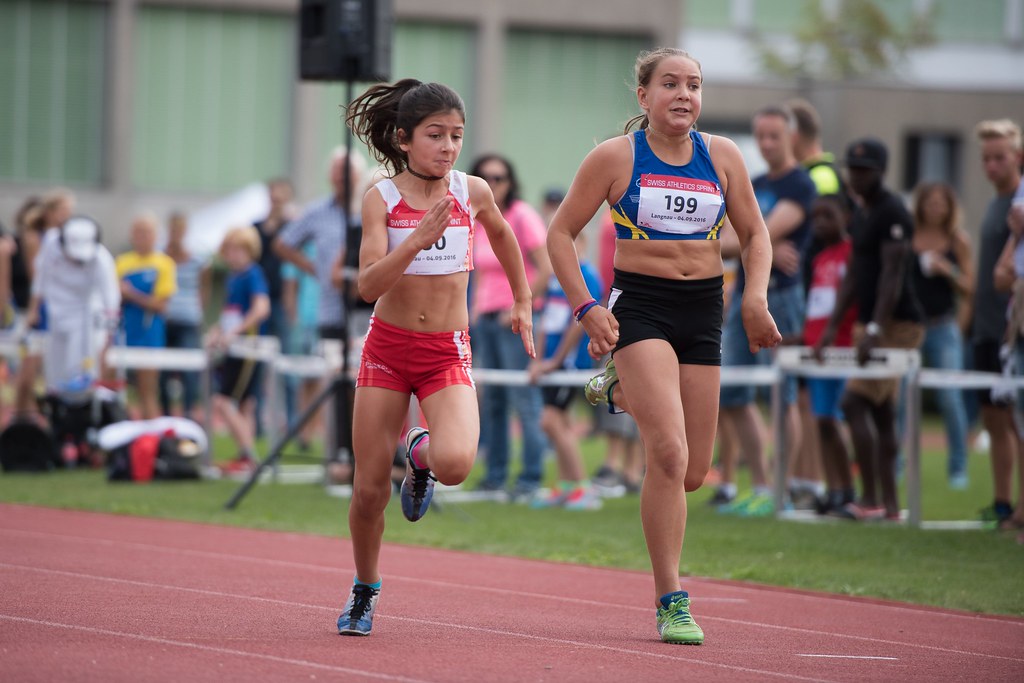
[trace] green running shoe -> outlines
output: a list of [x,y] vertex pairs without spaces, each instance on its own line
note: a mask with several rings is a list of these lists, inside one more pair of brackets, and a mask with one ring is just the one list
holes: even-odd
[[704,642],[704,634],[702,630],[694,621],[689,611],[690,603],[687,591],[679,591],[665,595],[661,599],[662,606],[657,608],[657,625],[662,642],[673,644],[700,645]]
[[769,494],[754,494],[747,499],[742,509],[737,510],[737,514],[742,517],[765,517],[773,515],[775,511],[774,497]]
[[596,406],[600,403],[607,403],[611,409],[612,404],[611,399],[611,391],[618,382],[617,372],[613,359],[609,359],[606,364],[604,372],[591,378],[585,385],[584,390],[586,400],[592,405]]

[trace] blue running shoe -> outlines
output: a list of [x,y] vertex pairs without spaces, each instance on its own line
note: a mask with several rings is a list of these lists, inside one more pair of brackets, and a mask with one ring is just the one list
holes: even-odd
[[410,454],[412,450],[420,440],[426,437],[429,432],[421,427],[413,427],[407,433],[405,442],[410,472],[403,481],[400,492],[401,505],[403,513],[407,520],[413,522],[417,521],[424,516],[429,508],[434,489],[434,479],[430,472],[429,468],[420,468],[416,466]]
[[372,628],[372,621],[380,590],[364,584],[354,584],[349,598],[345,605],[341,614],[338,619],[338,631],[340,635],[365,636],[370,635]]

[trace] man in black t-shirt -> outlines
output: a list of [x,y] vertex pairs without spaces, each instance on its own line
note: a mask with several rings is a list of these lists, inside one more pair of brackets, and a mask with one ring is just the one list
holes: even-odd
[[[830,345],[847,309],[855,303],[858,308],[858,321],[853,332],[859,363],[864,364],[874,348],[919,348],[924,336],[923,315],[909,275],[912,250],[913,221],[901,199],[884,187],[883,181],[888,155],[886,147],[878,140],[867,138],[853,142],[848,148],[845,162],[849,170],[849,186],[863,204],[851,227],[853,246],[850,263],[829,323],[818,344],[818,348]],[[841,407],[849,424],[862,481],[861,499],[842,508],[843,515],[852,519],[898,519],[900,510],[897,496],[895,466],[898,444],[896,428],[896,400],[899,388],[899,379],[870,380],[855,378],[847,382]]]

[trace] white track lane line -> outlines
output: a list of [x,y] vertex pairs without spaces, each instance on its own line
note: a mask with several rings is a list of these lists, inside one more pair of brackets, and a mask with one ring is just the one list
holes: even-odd
[[370,678],[407,683],[431,683],[424,680],[386,674],[364,670],[331,665],[305,660],[288,658],[265,654],[204,645],[188,642],[92,627],[0,614],[0,620],[83,632],[96,635],[117,637],[132,640],[197,650],[211,653],[259,659],[278,663]]
[[809,658],[847,659],[856,660],[872,660],[895,661],[899,661],[898,657],[878,656],[852,655],[828,654],[797,654],[794,656]]
[[[640,650],[605,645],[469,625],[388,615],[376,615],[378,619],[390,620],[497,635],[645,657],[655,658],[725,669],[763,676],[774,676],[793,680],[829,682],[819,678],[807,678],[769,670],[761,670]],[[303,603],[238,594],[111,577],[4,563],[0,563],[0,568],[4,568],[119,584],[124,584],[156,589],[178,591],[215,597],[267,603],[285,606],[329,611],[333,614],[337,612],[337,607]],[[192,646],[189,642],[167,641],[157,638],[66,624],[62,624],[0,614],[0,619],[4,618],[124,636],[159,642]],[[284,660],[275,657],[253,654],[281,661],[292,661],[299,663],[305,660]],[[223,651],[238,654],[249,654],[242,651]],[[201,649],[220,649],[201,646],[195,646]],[[393,680],[412,680],[397,678]]]
[[[84,539],[80,537],[40,532],[0,529],[0,533],[5,533],[47,537],[56,537],[71,541],[132,547],[144,550],[230,561],[238,560],[293,569],[301,569],[323,572],[332,574],[353,572],[354,568],[339,566],[328,566],[249,556],[239,556],[211,551],[183,550],[158,545],[105,539]],[[650,608],[633,605],[618,605],[604,601],[600,601],[541,593],[459,583],[387,573],[388,580],[405,581],[461,590],[472,590],[507,595],[542,598],[576,604],[603,607],[612,606],[621,609],[649,612]],[[703,603],[722,603],[745,604],[749,602],[746,598],[714,597],[701,596],[699,600]]]
[[[327,572],[352,571],[340,566],[327,566],[248,556],[238,556],[215,552],[173,548],[159,545],[110,539],[92,539],[57,533],[0,528],[0,533],[48,538],[59,538],[82,543],[106,543],[192,556],[246,561]],[[611,605],[611,603],[482,586],[474,586],[393,574],[387,574],[392,579],[413,581],[440,586],[507,594],[541,597],[580,604]],[[981,614],[967,614],[940,611],[935,613],[945,618],[989,622],[1011,627],[1024,628],[1024,620],[1004,620]],[[850,602],[849,597],[826,594],[814,595],[796,591],[786,593],[790,598],[811,601],[829,601]],[[564,564],[559,568],[587,573],[601,573],[614,572],[620,576],[632,576],[630,571],[599,567],[592,567]],[[927,614],[932,611],[926,606],[920,607],[898,604],[876,603],[875,607],[882,609],[909,612],[919,615]],[[754,594],[755,602],[763,592],[760,588],[738,584],[729,584],[727,589]],[[744,598],[718,597],[702,597],[699,602],[737,603],[742,604],[750,601]],[[240,530],[301,535],[297,533],[239,527]],[[395,546],[389,552],[402,551],[415,552],[418,548]],[[713,586],[718,580],[712,577],[687,577],[695,581],[708,580]],[[648,610],[633,606],[615,605],[622,609]],[[527,558],[506,558],[512,560],[544,562]],[[443,551],[444,549],[423,547],[428,551]],[[174,521],[170,520],[154,519],[154,521]]]
[[[54,533],[4,529],[0,529],[0,533],[47,538],[56,538],[83,543],[133,547],[149,551],[156,551],[233,561],[241,561],[333,573],[347,570],[343,567],[327,567],[320,565],[206,551],[186,550],[151,544],[105,539],[92,539]],[[580,599],[554,595],[454,583],[387,574],[389,578],[459,589],[538,598],[621,609],[648,611],[645,607],[625,606],[613,603]],[[1023,663],[1024,659],[984,653],[972,652],[910,642],[832,632],[831,636],[867,642],[878,643]],[[705,615],[701,615],[701,621],[713,621],[814,635],[821,635],[819,630]],[[1020,623],[952,613],[937,613],[943,617],[976,619],[1003,624],[1015,625]],[[903,607],[917,614],[927,614],[928,610],[917,610]],[[740,586],[744,591],[757,592],[756,588]],[[828,594],[823,594],[823,599],[830,600]]]

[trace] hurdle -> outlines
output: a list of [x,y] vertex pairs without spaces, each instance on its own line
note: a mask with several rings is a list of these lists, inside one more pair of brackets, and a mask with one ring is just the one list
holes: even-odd
[[[809,347],[779,347],[771,366],[721,367],[721,386],[748,386],[767,387],[772,391],[769,404],[774,434],[773,444],[775,453],[773,494],[777,517],[785,517],[786,472],[789,464],[786,450],[782,390],[785,379],[791,376],[877,379],[896,378],[905,380],[907,408],[904,416],[902,440],[906,461],[905,478],[907,502],[906,524],[918,528],[941,527],[950,523],[927,523],[922,520],[921,444],[922,392],[926,389],[982,390],[1003,387],[1019,391],[1024,389],[1024,378],[976,371],[954,371],[922,368],[918,350],[876,348],[865,366],[857,365],[855,348],[831,348],[823,350],[823,362],[819,362]],[[278,339],[271,337],[248,337],[236,341],[227,351],[230,355],[264,362],[269,369],[270,392],[268,398],[275,406],[278,398],[277,379],[283,375],[315,379],[330,378],[341,370],[341,342],[321,341],[314,356],[281,355]],[[121,369],[145,368],[201,372],[207,433],[211,432],[210,398],[212,394],[211,357],[204,349],[159,349],[113,346],[106,350],[105,361],[109,367]],[[27,353],[40,353],[45,340],[45,333],[18,334],[0,331],[0,357],[16,359]],[[480,385],[524,386],[530,384],[528,372],[474,367],[473,378]],[[583,386],[597,370],[559,370],[539,378],[536,383],[542,386]],[[328,419],[329,443],[337,443],[336,427]],[[416,421],[416,403],[410,404],[410,416]],[[358,367],[358,357],[350,366]]]
[[212,466],[212,408],[210,402],[212,391],[212,380],[208,353],[202,349],[150,348],[144,347],[110,346],[105,350],[104,361],[108,367],[123,371],[138,369],[152,369],[162,371],[188,371],[200,373],[200,383],[204,407],[204,430],[211,440],[211,447],[202,455],[204,468]]
[[[909,386],[917,386],[921,362],[920,352],[916,349],[877,348],[872,351],[866,364],[862,366],[857,363],[857,349],[850,347],[823,349],[820,363],[809,346],[792,346],[778,348],[775,361],[781,373],[779,401],[773,401],[773,412],[778,411],[773,422],[776,466],[774,492],[777,517],[784,514],[785,491],[788,466],[784,424],[784,410],[781,399],[781,387],[785,378],[791,376],[840,379],[906,379]],[[905,474],[908,504],[908,523],[915,527],[921,527],[920,430],[920,391],[909,391],[907,397],[907,410],[904,417],[903,436],[905,450],[909,455]]]
[[38,355],[42,353],[46,333],[32,332],[25,334],[20,334],[13,332],[0,332],[0,358],[12,360],[17,360],[24,355]]

